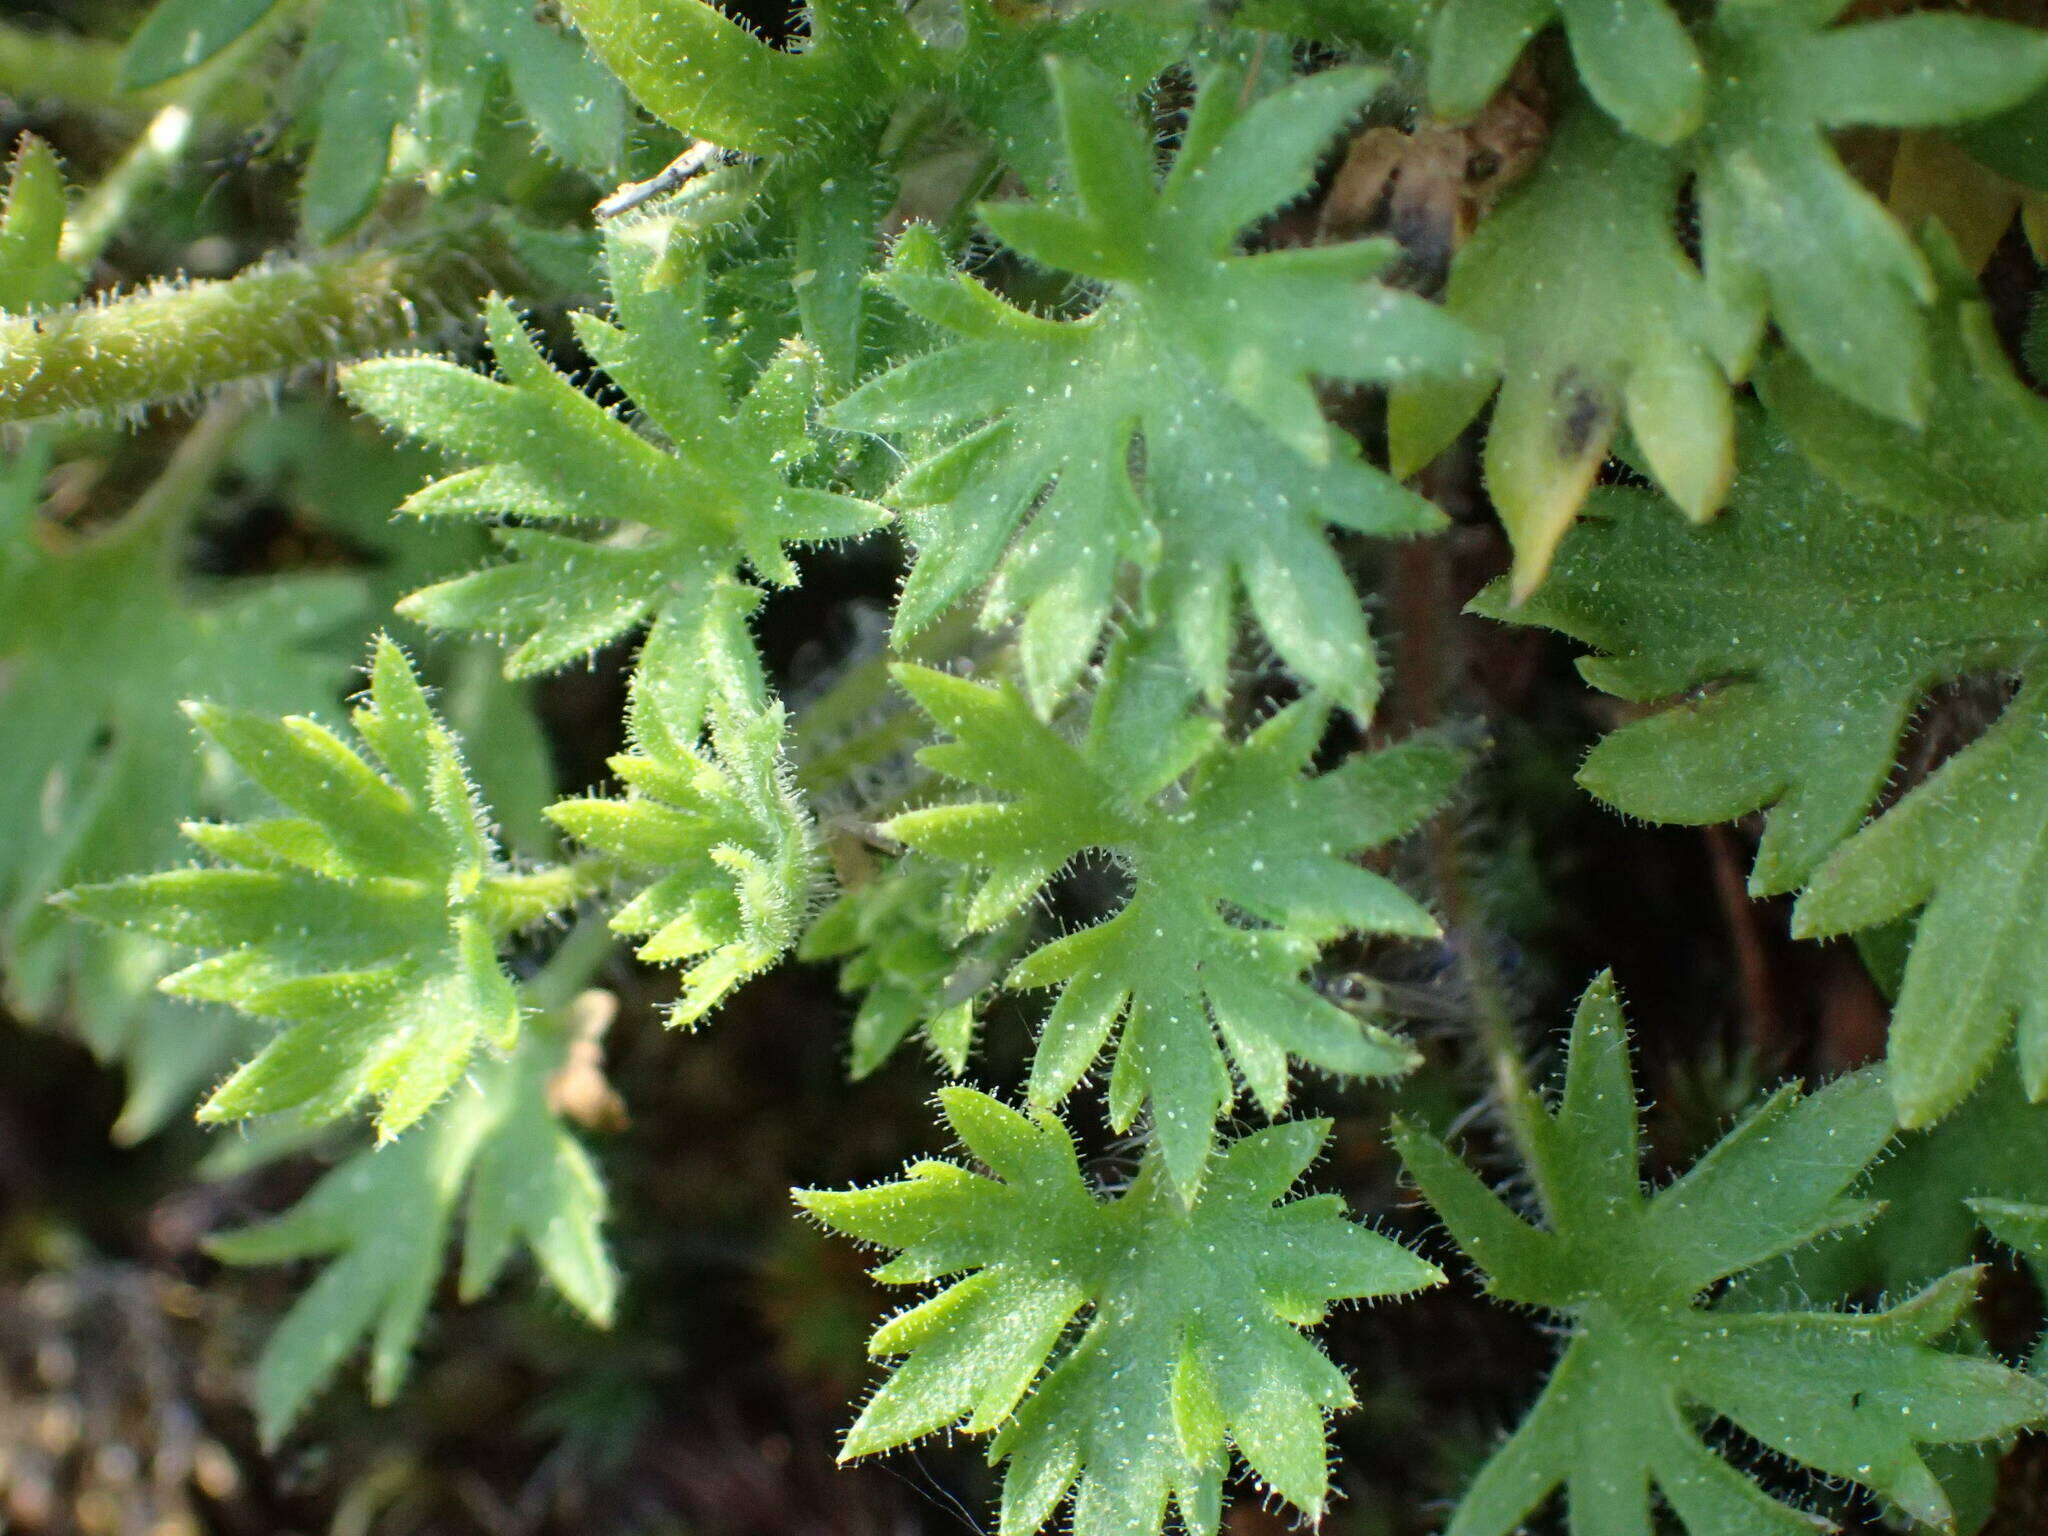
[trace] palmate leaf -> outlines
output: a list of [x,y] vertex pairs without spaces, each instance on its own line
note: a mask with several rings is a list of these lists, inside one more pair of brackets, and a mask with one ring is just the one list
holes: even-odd
[[305,1259],[331,1260],[268,1339],[256,1365],[254,1392],[260,1433],[273,1447],[366,1339],[370,1343],[369,1378],[372,1401],[385,1404],[402,1387],[416,1342],[439,1279],[458,1212],[464,1220],[460,1299],[473,1302],[493,1288],[517,1246],[529,1250],[556,1291],[592,1324],[610,1325],[618,1283],[601,1234],[607,1196],[592,1159],[549,1108],[548,1084],[570,1047],[568,1035],[555,1020],[534,1019],[510,1058],[486,1062],[424,1121],[392,1144],[358,1151],[333,1168],[289,1212],[271,1221],[210,1238],[207,1251],[231,1265],[276,1264]]
[[[2034,677],[1988,731],[1835,852],[1816,874],[1794,910],[1794,932],[1805,938],[1845,933],[1921,910],[1887,1041],[1903,1125],[1926,1126],[1960,1104],[2010,1041],[2016,1050],[2022,1082],[2031,1099],[2048,1098],[2048,998],[2041,985],[2048,954],[2040,919],[2048,894],[2048,678]],[[2048,623],[2048,604],[2042,605],[2037,623]]]
[[[1837,159],[1827,134],[1848,127],[1922,127],[1977,119],[2020,101],[2048,79],[2048,33],[1977,18],[1926,14],[1830,27],[1846,0],[1721,1],[1691,43],[1660,0],[1453,0],[1438,13],[1430,83],[1439,111],[1468,115],[1498,86],[1525,41],[1555,10],[1563,14],[1588,91],[1642,142],[1630,144],[1579,113],[1568,117],[1538,177],[1484,224],[1454,270],[1450,308],[1506,340],[1509,365],[1488,451],[1488,482],[1517,546],[1516,591],[1532,589],[1599,467],[1623,407],[1657,479],[1694,516],[1711,515],[1727,482],[1726,384],[1748,373],[1769,318],[1819,380],[1876,415],[1917,426],[1938,403],[1925,308],[1937,298],[1936,272],[1903,229]],[[1475,414],[1485,394],[1472,387],[1416,391],[1394,411],[1395,468],[1419,467]],[[1676,244],[1677,194],[1689,170],[1695,178],[1703,274]]]
[[490,304],[489,331],[500,379],[493,380],[433,357],[393,358],[357,364],[342,382],[351,402],[387,423],[477,464],[419,490],[401,509],[422,516],[515,516],[520,524],[500,531],[509,562],[426,588],[407,599],[400,610],[432,626],[516,637],[507,672],[521,677],[559,668],[648,620],[684,645],[722,651],[745,644],[740,611],[719,596],[743,563],[768,582],[790,584],[797,578],[784,545],[849,537],[878,526],[887,513],[869,502],[792,483],[792,471],[809,450],[807,416],[815,387],[813,358],[792,342],[740,400],[731,397],[700,300],[703,276],[694,270],[671,282],[657,224],[608,244],[617,323],[584,313],[573,317],[579,339],[599,366],[629,392],[662,444],[632,429],[550,367],[505,301]]
[[1726,360],[1737,377],[1769,317],[1822,381],[1873,412],[1912,424],[1922,421],[1932,397],[1925,305],[1936,297],[1934,274],[1905,231],[1844,167],[1828,143],[1827,132],[1850,127],[1922,127],[1966,121],[2013,106],[2048,79],[2048,32],[1972,17],[1927,13],[1830,27],[1849,0],[1721,0],[1700,37],[1710,88],[1706,119],[1689,152],[1697,178],[1703,268],[1718,322],[1747,332],[1748,344]]
[[2048,633],[2048,527],[1953,504],[1940,518],[1856,501],[1824,479],[1762,414],[1742,416],[1740,469],[1728,513],[1708,527],[1687,529],[1672,509],[1639,492],[1602,490],[1591,502],[1597,514],[1567,539],[1549,581],[1527,603],[1511,609],[1499,590],[1481,595],[1478,610],[1560,630],[1597,648],[1580,669],[1596,685],[1625,699],[1678,702],[1612,732],[1587,756],[1580,783],[1624,811],[1662,822],[1711,823],[1771,807],[1749,887],[1757,895],[1795,890],[1860,822],[1888,776],[1900,731],[1927,689],[1946,679],[2023,659]]
[[202,691],[236,707],[275,711],[305,708],[332,697],[348,672],[341,637],[352,647],[365,596],[360,581],[342,575],[308,575],[260,581],[193,582],[179,571],[170,523],[144,514],[99,535],[76,540],[31,526],[48,456],[31,441],[2,471],[18,493],[21,519],[0,559],[0,937],[13,1004],[31,1016],[52,1012],[66,993],[83,1029],[111,1046],[137,1002],[100,984],[106,977],[134,975],[133,950],[65,920],[45,899],[66,885],[151,868],[172,855],[179,821],[218,807],[178,703]]
[[1792,1297],[1906,1294],[1973,1260],[1976,1219],[1970,1206],[1979,1199],[2048,1203],[2048,1106],[2029,1103],[2012,1063],[1996,1067],[1962,1106],[1932,1128],[1901,1135],[1895,1150],[1874,1169],[1864,1190],[1878,1212],[1853,1232],[1788,1255],[1743,1277],[1744,1305]]
[[[526,0],[324,0],[310,28],[288,94],[299,102],[294,121],[312,140],[301,191],[301,221],[314,240],[336,239],[363,217],[393,171],[397,136],[403,128],[430,183],[449,184],[471,163],[491,95],[502,88],[546,151],[599,178],[615,172],[626,128],[625,103],[616,81],[580,44],[545,21]],[[145,89],[207,63],[274,12],[275,0],[160,0],[130,40],[121,65],[124,89]]]
[[308,1122],[333,1118],[374,1097],[380,1136],[396,1136],[440,1101],[468,1069],[480,1043],[508,1051],[518,1037],[520,1012],[514,985],[497,961],[500,940],[575,899],[579,886],[568,870],[513,873],[496,855],[451,736],[432,709],[407,659],[391,641],[374,647],[367,701],[352,714],[355,729],[384,771],[309,718],[272,718],[207,703],[188,706],[199,728],[290,815],[242,824],[188,823],[185,834],[218,863],[74,888],[62,904],[92,920],[205,952],[202,959],[163,979],[163,990],[284,1023],[283,1030],[211,1095],[199,1115],[215,1122],[294,1109]]
[[[612,917],[614,931],[645,937],[638,956],[652,963],[692,960],[668,1022],[694,1024],[743,981],[769,968],[796,942],[822,869],[813,823],[792,783],[785,748],[785,716],[780,706],[767,704],[750,648],[733,651],[722,661],[686,650],[672,629],[651,638],[634,679],[629,724],[634,749],[609,761],[631,793],[624,800],[591,798],[560,801],[546,812],[559,827],[629,871],[656,877]],[[730,627],[738,627],[755,594],[728,583],[708,600],[735,613]],[[709,714],[708,749],[699,746],[700,724]],[[708,673],[721,681],[707,691],[702,678]]]
[[[1816,936],[1874,925],[1926,904],[1891,1031],[1891,1085],[1906,1125],[1928,1124],[1960,1102],[2019,1023],[2021,1068],[2031,1095],[2048,1094],[2048,1026],[2041,1025],[2029,933],[2048,871],[2036,872],[2048,810],[2039,685],[2030,685],[1994,729],[1862,833],[1857,828],[1885,785],[1908,717],[1935,684],[1991,670],[2035,674],[2048,627],[2048,528],[2030,499],[2029,469],[2048,444],[2048,410],[2017,391],[2004,358],[1966,349],[1967,324],[1938,352],[1954,415],[1979,411],[1973,441],[2000,430],[2004,461],[1955,473],[1945,450],[1865,414],[1828,415],[1802,374],[1766,377],[1768,397],[1793,396],[1803,446],[1882,502],[1857,501],[1827,481],[1761,416],[1744,417],[1741,476],[1722,520],[1691,532],[1636,493],[1601,493],[1603,516],[1568,540],[1549,583],[1513,616],[1566,631],[1605,652],[1580,664],[1590,681],[1627,699],[1680,701],[1608,735],[1587,758],[1579,782],[1623,810],[1655,820],[1710,823],[1770,807],[1750,886],[1758,895],[1811,887],[1794,913],[1797,931]],[[1507,615],[1497,594],[1480,607]]]
[[1337,1074],[1368,1076],[1402,1072],[1417,1060],[1408,1046],[1324,999],[1302,978],[1323,943],[1350,931],[1426,937],[1439,931],[1430,913],[1391,882],[1352,863],[1352,856],[1411,831],[1442,801],[1462,769],[1462,755],[1445,741],[1421,737],[1305,777],[1328,716],[1325,707],[1307,700],[1277,714],[1240,745],[1224,745],[1198,722],[1183,721],[1168,755],[1141,769],[1131,735],[1105,705],[1079,747],[1036,719],[1020,694],[905,665],[897,676],[951,739],[920,754],[925,764],[987,798],[908,811],[883,827],[916,850],[976,870],[981,882],[964,915],[970,930],[988,929],[1012,915],[1077,855],[1093,848],[1115,857],[1131,879],[1131,897],[1114,917],[1037,949],[1008,972],[1006,986],[1060,989],[1037,1046],[1029,1087],[1032,1104],[1047,1107],[1068,1095],[1121,1027],[1110,1084],[1111,1121],[1121,1130],[1149,1103],[1166,1170],[1187,1198],[1200,1186],[1217,1118],[1237,1094],[1231,1067],[1269,1115],[1287,1101],[1290,1057]]
[[1555,18],[1563,22],[1581,78],[1595,101],[1632,133],[1659,144],[1672,144],[1698,129],[1706,109],[1706,70],[1684,26],[1665,0],[1446,0],[1433,18],[1428,59],[1428,90],[1436,112],[1456,120],[1475,115],[1503,84],[1529,39]]
[[1354,1401],[1344,1376],[1303,1333],[1339,1301],[1405,1294],[1440,1282],[1438,1271],[1392,1241],[1348,1221],[1336,1195],[1281,1203],[1328,1135],[1327,1121],[1289,1122],[1227,1144],[1197,1202],[1183,1203],[1155,1152],[1123,1195],[1104,1201],[1085,1184],[1070,1137],[1048,1112],[1026,1117],[971,1089],[947,1088],[939,1096],[957,1137],[993,1177],[935,1160],[914,1164],[901,1181],[854,1192],[799,1191],[799,1202],[831,1228],[899,1254],[874,1272],[888,1283],[952,1282],[883,1326],[869,1345],[876,1357],[903,1357],[849,1430],[841,1458],[872,1454],[959,1425],[973,1433],[997,1431],[990,1457],[1006,1463],[1000,1529],[1004,1536],[1029,1536],[1072,1491],[1074,1536],[1127,1536],[1163,1530],[1170,1501],[1185,1531],[1212,1534],[1220,1524],[1222,1484],[1232,1445],[1258,1480],[1314,1520],[1328,1496],[1324,1416]]
[[1323,420],[1313,379],[1391,384],[1432,377],[1475,377],[1491,365],[1487,346],[1433,306],[1368,282],[1394,252],[1383,242],[1238,255],[1238,233],[1301,192],[1319,155],[1380,82],[1375,71],[1346,69],[1310,76],[1240,112],[1238,82],[1218,78],[1202,90],[1171,171],[1155,184],[1150,130],[1128,117],[1113,86],[1088,67],[1054,61],[1070,192],[1058,202],[984,207],[988,228],[1027,258],[1103,285],[1102,304],[1083,320],[1047,320],[1012,307],[966,276],[945,271],[930,236],[913,232],[900,243],[886,286],[898,300],[957,339],[870,381],[828,414],[834,425],[883,432],[944,431],[948,445],[913,467],[894,489],[918,550],[896,617],[906,635],[985,584],[988,623],[1021,617],[1019,645],[1028,695],[1044,711],[1066,693],[1096,647],[1126,569],[1144,573],[1140,607],[1176,635],[1186,664],[1213,697],[1223,689],[1237,589],[1277,652],[1305,680],[1363,716],[1379,690],[1365,621],[1323,525],[1385,535],[1430,531],[1442,521],[1430,505],[1363,461],[1354,443]]
[[1540,1399],[1466,1490],[1447,1536],[1507,1536],[1558,1487],[1565,1486],[1572,1536],[1648,1536],[1654,1489],[1697,1536],[1813,1531],[1812,1518],[1773,1498],[1707,1447],[1698,1416],[1722,1418],[1787,1459],[1874,1490],[1914,1518],[1945,1529],[1953,1522],[1947,1497],[1919,1449],[2002,1437],[2048,1414],[2048,1388],[1992,1360],[1951,1354],[1934,1347],[1971,1302],[1976,1271],[1959,1269],[1886,1312],[1750,1311],[1700,1301],[1713,1285],[1871,1213],[1846,1192],[1892,1136],[1892,1107],[1880,1076],[1870,1070],[1840,1079],[1809,1098],[1785,1087],[1756,1108],[1680,1180],[1651,1195],[1639,1184],[1640,1130],[1624,1025],[1610,980],[1603,975],[1587,990],[1574,1024],[1562,1095],[1554,1111],[1536,1116],[1532,1169],[1548,1224],[1528,1224],[1440,1143],[1404,1124],[1395,1136],[1406,1166],[1496,1297],[1567,1318],[1569,1341]]
[[[1625,421],[1653,478],[1691,517],[1703,520],[1719,510],[1733,472],[1733,407],[1724,363],[1743,343],[1717,334],[1703,279],[1677,241],[1670,210],[1684,169],[1677,156],[1621,132],[1583,101],[1567,112],[1533,178],[1482,222],[1454,261],[1444,302],[1451,313],[1504,341],[1508,359],[1485,445],[1487,488],[1514,545],[1513,591],[1524,597],[1539,584]],[[1390,450],[1395,473],[1413,475],[1453,441],[1485,404],[1492,383],[1404,388],[1390,402]]]

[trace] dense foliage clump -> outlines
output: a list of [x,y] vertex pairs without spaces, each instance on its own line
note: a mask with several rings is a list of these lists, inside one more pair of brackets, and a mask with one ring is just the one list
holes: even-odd
[[[67,1032],[125,1074],[113,1134],[167,1182],[142,1257],[89,1258],[133,1213],[26,1178],[28,1220],[0,1227],[0,1527],[97,1530],[294,1528],[319,1498],[335,1530],[904,1529],[909,1504],[857,1467],[812,1485],[828,1415],[855,1396],[841,1461],[899,1453],[939,1498],[988,1497],[1004,1536],[1258,1530],[1274,1509],[1348,1530],[1461,1535],[2039,1529],[2040,1279],[2048,1247],[2048,19],[2035,7],[1789,0],[812,1],[794,17],[684,0],[108,0],[73,31],[35,7],[0,25],[0,112],[13,139],[0,231],[0,971],[22,1066],[0,1090],[0,1195],[23,1157],[12,1119]],[[146,1369],[77,1321],[130,1267],[182,1288],[130,1306]],[[478,1437],[454,1475],[328,1390],[364,1350],[371,1401],[415,1441]],[[253,1422],[209,1395],[223,1351],[246,1366]],[[872,1280],[914,1290],[884,1321],[844,1239],[882,1252]],[[1643,1000],[1632,1047],[1613,974]]]

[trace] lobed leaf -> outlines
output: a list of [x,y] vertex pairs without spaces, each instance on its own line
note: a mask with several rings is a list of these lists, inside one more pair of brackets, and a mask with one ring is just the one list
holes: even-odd
[[354,1352],[369,1342],[370,1397],[382,1405],[401,1387],[443,1267],[457,1214],[465,1215],[460,1297],[473,1302],[493,1287],[517,1245],[529,1249],[554,1288],[591,1324],[610,1325],[618,1284],[601,1235],[607,1197],[592,1160],[549,1107],[549,1083],[569,1048],[565,1033],[548,1021],[535,1021],[511,1057],[486,1063],[422,1123],[393,1143],[355,1152],[332,1169],[284,1216],[209,1238],[208,1252],[231,1265],[277,1264],[304,1259],[330,1260],[268,1339],[256,1364],[255,1397],[261,1438],[274,1448]]
[[[625,870],[654,877],[610,920],[614,931],[643,937],[638,954],[651,963],[686,961],[681,997],[668,1016],[671,1024],[692,1025],[713,1009],[735,986],[772,966],[797,941],[820,870],[813,824],[794,788],[784,750],[785,716],[780,706],[767,704],[756,678],[703,693],[703,658],[690,655],[677,631],[665,628],[650,639],[634,681],[629,719],[635,751],[612,758],[610,766],[631,791],[626,799],[571,799],[547,808],[551,821]],[[699,722],[709,713],[708,750],[699,746]]]
[[556,670],[644,622],[682,631],[721,629],[720,648],[747,644],[726,589],[743,564],[774,585],[795,582],[785,545],[851,537],[877,526],[887,514],[862,500],[793,483],[793,472],[809,449],[803,418],[813,385],[811,357],[793,343],[738,400],[729,395],[701,301],[701,274],[669,282],[647,242],[619,238],[608,246],[618,323],[580,314],[575,323],[585,348],[635,399],[665,444],[637,432],[549,366],[507,303],[493,300],[488,327],[501,379],[493,381],[433,358],[385,358],[348,369],[343,387],[357,407],[414,436],[480,463],[423,488],[401,509],[423,516],[489,516],[519,520],[498,534],[512,561],[415,592],[400,609],[434,626],[511,636],[519,642],[505,664],[513,677]]
[[279,721],[214,706],[193,706],[193,716],[208,738],[293,815],[243,824],[189,826],[188,834],[217,864],[73,888],[64,905],[108,927],[141,932],[206,954],[162,981],[163,990],[280,1022],[286,1027],[208,1097],[200,1116],[217,1121],[294,1110],[310,1121],[333,1118],[374,1097],[380,1136],[395,1136],[437,1104],[466,1072],[480,1044],[508,1051],[519,1034],[519,1005],[495,952],[504,937],[575,897],[577,887],[564,875],[516,875],[499,860],[450,733],[433,711],[407,658],[386,638],[374,648],[368,699],[352,716],[365,753],[302,717]]
[[899,1182],[856,1191],[799,1191],[799,1203],[828,1226],[901,1255],[875,1272],[892,1283],[945,1280],[945,1287],[880,1328],[870,1352],[901,1358],[848,1433],[841,1459],[875,1453],[959,1424],[971,1433],[995,1432],[989,1455],[1005,1465],[1000,1529],[1008,1536],[1038,1531],[1070,1495],[1075,1536],[1163,1530],[1170,1506],[1188,1532],[1216,1531],[1231,1446],[1258,1480],[1314,1520],[1328,1497],[1324,1415],[1354,1402],[1346,1378],[1303,1333],[1340,1300],[1403,1294],[1440,1282],[1438,1271],[1393,1242],[1347,1221],[1333,1196],[1282,1202],[1329,1132],[1326,1122],[1285,1123],[1229,1143],[1198,1200],[1184,1203],[1154,1151],[1127,1192],[1106,1201],[1086,1187],[1065,1129],[1042,1109],[1027,1117],[969,1089],[950,1088],[940,1098],[958,1139],[989,1176],[946,1163],[915,1164]]
[[[1891,1035],[1892,1089],[1906,1125],[1926,1125],[1957,1105],[2015,1035],[2029,1093],[2048,1091],[2025,913],[2038,898],[2041,807],[2038,688],[2023,689],[1993,730],[1864,829],[1911,713],[1936,684],[1998,668],[2031,674],[2048,621],[2048,532],[2025,497],[2026,456],[2048,443],[2040,413],[2017,399],[2009,366],[1975,347],[1977,303],[1958,304],[1942,367],[1957,391],[1945,414],[1978,408],[1987,422],[2013,429],[2011,467],[1959,476],[1919,438],[1859,412],[1828,414],[1817,384],[1791,365],[1766,396],[1788,395],[1805,452],[1795,452],[1771,421],[1747,416],[1731,512],[1712,527],[1681,535],[1667,515],[1628,492],[1602,493],[1607,519],[1574,535],[1549,584],[1516,614],[1587,640],[1606,654],[1581,663],[1587,678],[1626,699],[1679,701],[1608,735],[1586,760],[1579,781],[1621,809],[1657,820],[1709,823],[1769,807],[1750,887],[1760,895],[1808,887],[1794,915],[1798,932],[1816,936],[1872,927],[1925,905]],[[1815,472],[1813,458],[1877,501],[1859,501]]]
[[959,339],[871,380],[829,413],[835,425],[872,431],[937,428],[945,445],[916,463],[893,490],[918,551],[897,615],[898,634],[910,634],[978,588],[989,625],[1016,619],[1027,692],[1042,714],[1066,694],[1092,655],[1127,571],[1141,576],[1140,612],[1175,636],[1186,665],[1213,697],[1222,690],[1234,593],[1241,593],[1276,650],[1303,679],[1363,716],[1379,688],[1366,627],[1323,525],[1382,535],[1430,531],[1440,520],[1432,507],[1363,461],[1352,442],[1323,420],[1312,379],[1395,385],[1425,378],[1475,378],[1492,366],[1489,348],[1434,307],[1366,280],[1389,256],[1380,245],[1235,255],[1241,229],[1298,195],[1316,156],[1380,83],[1372,70],[1327,70],[1239,111],[1231,81],[1206,86],[1175,164],[1155,186],[1147,131],[1124,114],[1112,84],[1086,66],[1054,62],[1071,191],[1058,202],[988,206],[982,213],[992,232],[1030,259],[1101,283],[1102,303],[1082,320],[1046,321],[1012,310],[962,274],[946,279],[928,234],[905,235],[884,285],[908,308]]
[[1039,947],[1009,970],[1006,986],[1059,988],[1036,1049],[1029,1096],[1040,1107],[1063,1100],[1117,1034],[1111,1089],[1111,1121],[1125,1129],[1148,1104],[1171,1178],[1186,1195],[1200,1185],[1217,1118],[1237,1094],[1231,1068],[1269,1115],[1286,1103],[1290,1058],[1339,1074],[1373,1076],[1405,1070],[1415,1058],[1405,1045],[1320,996],[1302,977],[1321,945],[1349,931],[1431,936],[1437,927],[1428,912],[1391,882],[1350,861],[1354,855],[1411,830],[1437,806],[1461,771],[1463,756],[1447,742],[1422,737],[1305,777],[1327,714],[1313,701],[1289,707],[1236,746],[1201,733],[1150,783],[1123,778],[1129,717],[1105,706],[1078,747],[1038,721],[1020,694],[905,665],[896,675],[950,739],[920,755],[939,774],[987,792],[984,798],[903,812],[883,828],[922,853],[972,868],[982,879],[964,914],[969,929],[993,928],[1019,909],[1062,867],[1090,848],[1111,854],[1131,878],[1131,898],[1112,918]]
[[1459,1244],[1482,1265],[1493,1294],[1555,1313],[1570,1325],[1564,1351],[1536,1405],[1473,1480],[1447,1528],[1451,1536],[1507,1536],[1563,1486],[1573,1536],[1636,1536],[1652,1528],[1653,1489],[1690,1532],[1810,1531],[1810,1517],[1773,1497],[1709,1448],[1696,1421],[1704,1414],[1726,1420],[1786,1458],[1871,1489],[1917,1519],[1945,1528],[1954,1522],[1947,1495],[1921,1455],[1921,1447],[1993,1441],[2048,1414],[2048,1388],[1997,1362],[1940,1348],[1973,1294],[1976,1271],[1959,1269],[1885,1312],[1757,1311],[1702,1300],[1712,1285],[1868,1213],[1841,1199],[1892,1137],[1892,1108],[1878,1073],[1855,1073],[1802,1100],[1787,1089],[1755,1109],[1679,1181],[1653,1194],[1638,1184],[1638,1119],[1623,1026],[1608,977],[1590,986],[1574,1021],[1563,1096],[1552,1111],[1537,1110],[1533,1166],[1547,1222],[1527,1223],[1437,1142],[1406,1125],[1395,1133],[1404,1162]]

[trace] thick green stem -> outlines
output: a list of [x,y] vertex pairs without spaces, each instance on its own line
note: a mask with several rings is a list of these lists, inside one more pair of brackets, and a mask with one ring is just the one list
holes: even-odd
[[261,267],[224,281],[168,283],[125,296],[31,316],[0,317],[0,424],[17,424],[70,413],[118,413],[312,365],[340,362],[417,341],[455,316],[466,316],[492,288],[516,288],[517,279],[501,246],[472,240],[366,253],[339,259]]

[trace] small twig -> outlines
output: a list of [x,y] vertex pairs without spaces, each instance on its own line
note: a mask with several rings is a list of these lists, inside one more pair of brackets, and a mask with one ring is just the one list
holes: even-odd
[[708,141],[700,140],[693,143],[654,176],[642,181],[623,184],[595,205],[593,212],[597,220],[606,221],[643,206],[654,199],[674,191],[712,165],[731,163],[737,156]]
[[1744,1034],[1752,1050],[1763,1060],[1776,1060],[1782,1055],[1783,1043],[1767,942],[1758,922],[1758,906],[1747,893],[1734,838],[1725,826],[1708,827],[1704,833],[1717,900],[1729,932],[1740,983]]

